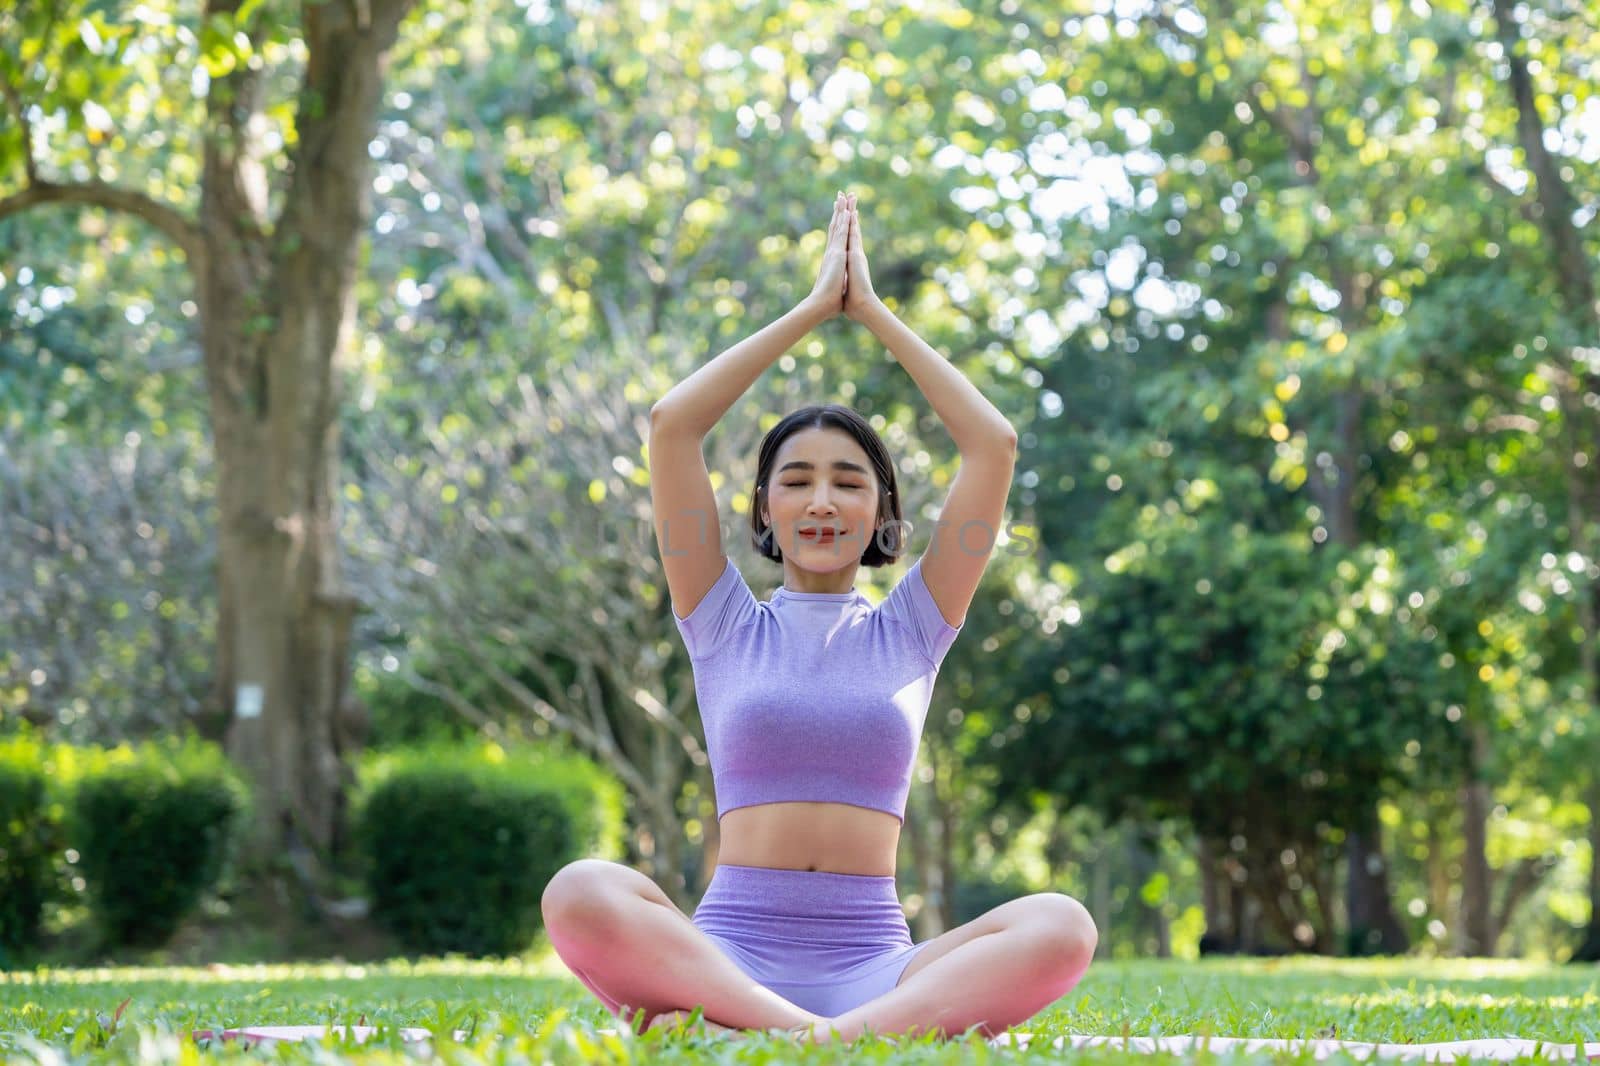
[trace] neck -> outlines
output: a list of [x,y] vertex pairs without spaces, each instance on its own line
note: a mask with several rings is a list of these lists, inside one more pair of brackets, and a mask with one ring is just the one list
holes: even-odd
[[810,593],[842,594],[851,592],[854,586],[855,576],[860,563],[849,565],[830,573],[819,573],[799,568],[785,559],[783,587],[793,592]]

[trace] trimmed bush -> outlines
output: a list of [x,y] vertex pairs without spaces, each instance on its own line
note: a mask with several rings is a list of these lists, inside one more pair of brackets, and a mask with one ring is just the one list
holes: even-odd
[[218,748],[197,741],[121,747],[95,756],[82,770],[71,801],[71,838],[80,854],[80,868],[94,921],[110,946],[151,947],[163,944],[220,880],[247,814],[247,792]]
[[52,810],[47,789],[44,748],[28,736],[18,736],[0,742],[0,968],[5,968],[18,954],[38,944],[43,906],[54,890],[52,853],[59,849],[60,823]]
[[379,756],[368,764],[366,796],[357,819],[356,837],[364,857],[372,917],[393,934],[408,951],[430,954],[512,955],[528,948],[541,923],[540,898],[557,869],[583,854],[605,824],[607,805],[579,787],[587,775],[571,762],[524,748],[510,752],[490,744],[468,747],[436,745]]

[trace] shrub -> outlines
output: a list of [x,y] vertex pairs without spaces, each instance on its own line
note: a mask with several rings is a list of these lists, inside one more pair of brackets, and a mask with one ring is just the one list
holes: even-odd
[[952,916],[955,924],[960,925],[972,920],[1003,904],[1030,894],[1033,890],[1016,875],[997,881],[979,874],[970,879],[957,878],[952,895]]
[[540,897],[557,869],[599,844],[611,825],[604,787],[597,789],[594,772],[573,761],[526,749],[507,751],[494,744],[463,747],[435,745],[373,757],[364,774],[366,795],[357,818],[356,836],[364,858],[372,916],[412,952],[506,955],[524,951],[541,925]]
[[53,892],[53,853],[59,849],[60,826],[47,791],[44,747],[26,735],[0,741],[0,967],[38,943],[43,905]]
[[221,878],[247,814],[247,792],[219,750],[213,746],[193,741],[112,749],[89,761],[82,769],[71,802],[71,837],[80,855],[80,868],[94,920],[108,944],[147,947],[163,944]]

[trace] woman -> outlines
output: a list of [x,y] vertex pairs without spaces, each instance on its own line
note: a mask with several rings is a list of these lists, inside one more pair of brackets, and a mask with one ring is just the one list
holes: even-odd
[[[837,196],[818,281],[802,304],[687,377],[652,408],[649,453],[655,523],[675,618],[690,654],[717,795],[721,843],[715,875],[692,919],[642,873],[618,864],[586,859],[561,869],[542,897],[548,935],[565,964],[615,1013],[656,1024],[681,1019],[698,1005],[712,1028],[787,1029],[816,1043],[871,1033],[999,1033],[1057,1000],[1079,981],[1091,961],[1098,934],[1085,908],[1064,894],[1043,893],[1015,900],[936,938],[914,945],[895,893],[895,858],[912,768],[938,664],[956,638],[994,542],[1012,479],[1016,434],[1003,415],[961,374],[896,318],[873,292],[854,196]],[[885,566],[904,550],[894,466],[877,434],[854,411],[835,405],[796,411],[773,428],[761,445],[751,518],[758,549],[783,566],[783,584],[768,603],[758,603],[722,548],[715,501],[700,447],[703,438],[760,374],[807,332],[841,312],[870,329],[905,367],[950,433],[963,457],[928,548],[877,608],[853,587],[858,565]]]

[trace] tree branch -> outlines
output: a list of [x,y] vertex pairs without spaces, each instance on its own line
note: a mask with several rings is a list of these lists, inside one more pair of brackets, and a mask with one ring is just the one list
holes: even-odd
[[32,149],[32,128],[27,112],[27,108],[17,92],[16,87],[8,82],[3,87],[5,95],[16,115],[23,143],[23,158],[25,175],[29,186],[38,185],[38,175]]
[[1516,127],[1518,140],[1535,178],[1534,196],[1542,209],[1540,224],[1555,255],[1557,281],[1570,315],[1582,325],[1592,327],[1600,320],[1595,311],[1595,276],[1572,218],[1577,205],[1554,157],[1544,142],[1545,127],[1537,109],[1536,92],[1511,0],[1494,0],[1493,9],[1496,21],[1496,35],[1507,61],[1512,98],[1517,110]]
[[[1499,910],[1495,916],[1491,934],[1496,942],[1501,938],[1520,904],[1558,864],[1560,858],[1552,853],[1522,859],[1511,872]],[[1484,946],[1491,954],[1497,949],[1497,943]]]
[[141,193],[100,181],[66,184],[44,181],[34,181],[24,190],[0,200],[0,220],[36,207],[51,204],[67,204],[93,206],[134,215],[156,228],[184,251],[192,274],[203,272],[206,257],[204,239],[199,227],[189,218],[177,209],[158,202]]

